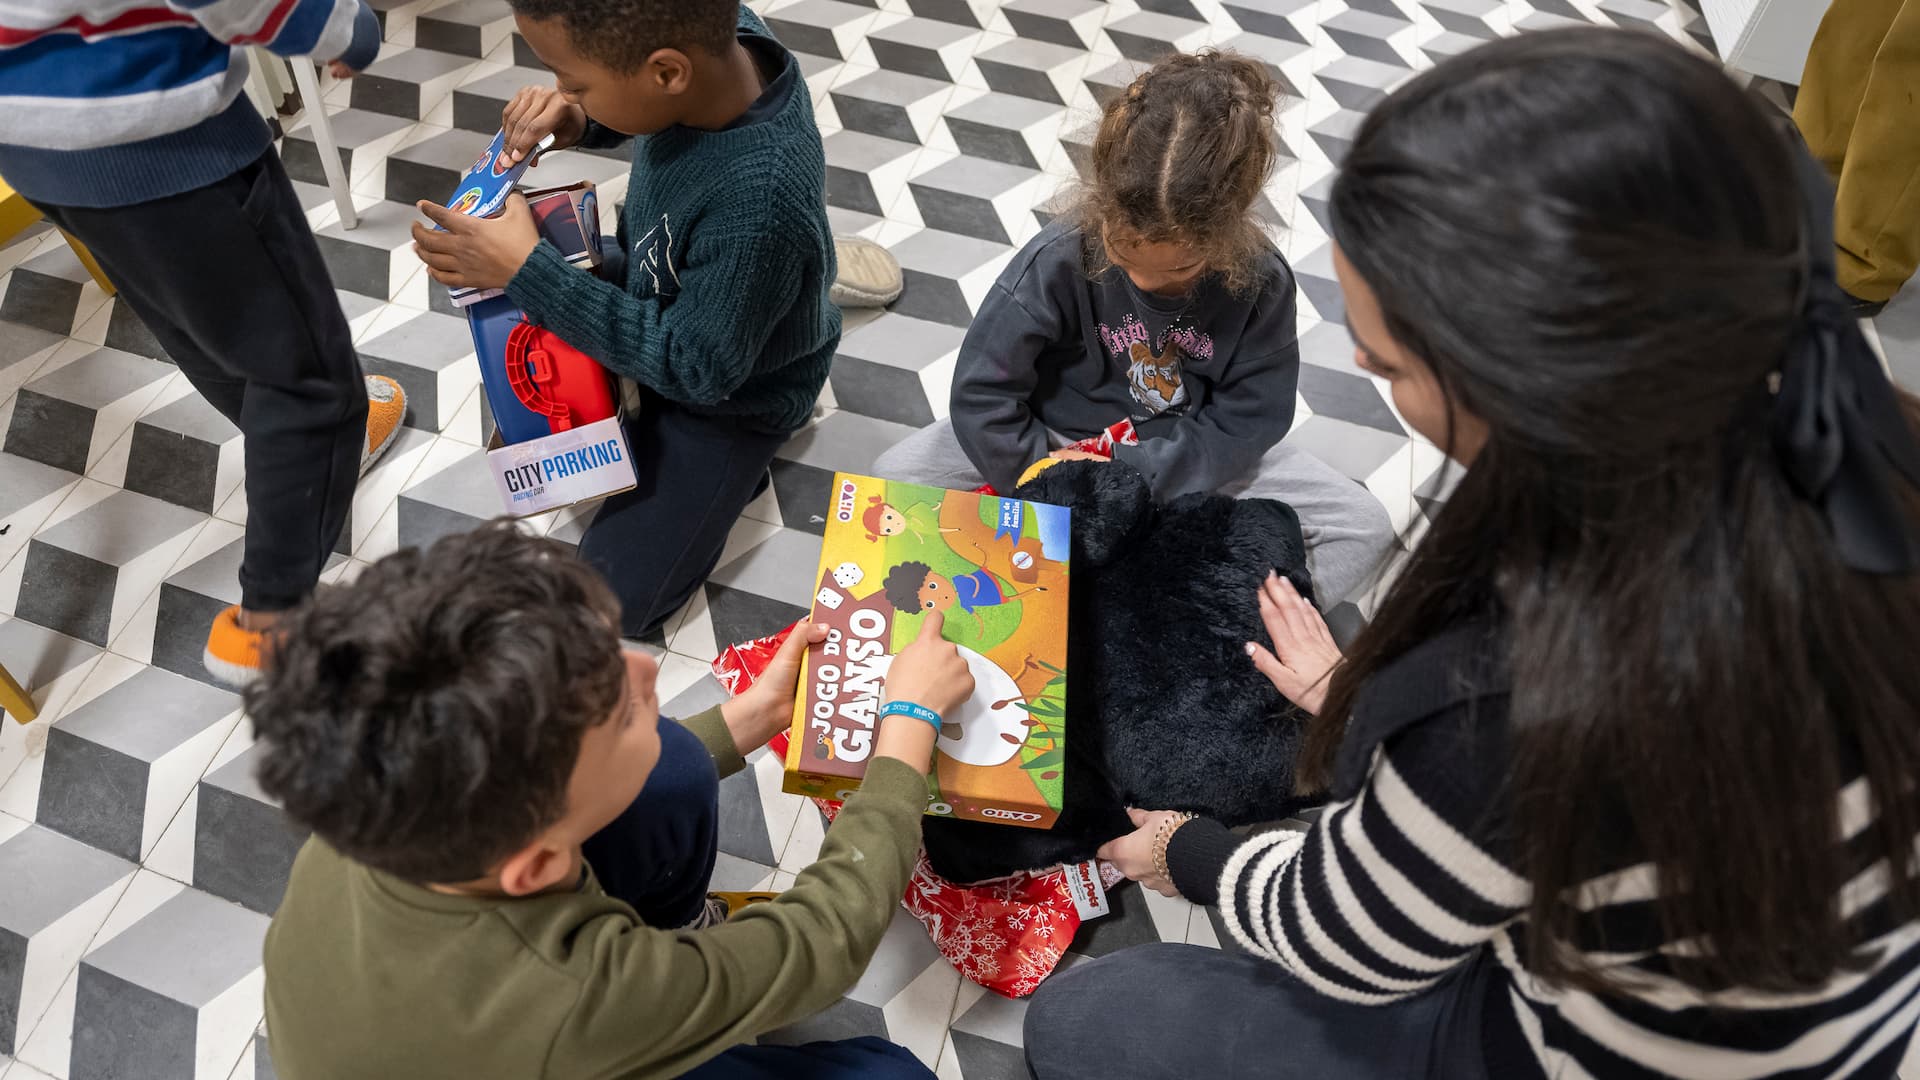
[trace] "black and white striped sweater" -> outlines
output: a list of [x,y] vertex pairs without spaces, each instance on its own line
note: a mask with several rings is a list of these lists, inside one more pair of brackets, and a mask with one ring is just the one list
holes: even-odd
[[[1880,960],[1869,970],[1841,975],[1816,992],[1787,994],[1730,989],[1705,994],[1673,978],[1666,959],[1689,946],[1665,939],[1651,903],[1658,885],[1650,865],[1629,865],[1583,885],[1577,899],[1587,918],[1572,944],[1599,966],[1616,968],[1636,981],[1631,995],[1602,995],[1544,985],[1525,970],[1523,917],[1531,895],[1503,829],[1500,788],[1506,765],[1506,695],[1499,675],[1461,676],[1476,663],[1463,649],[1485,646],[1486,637],[1454,633],[1396,663],[1395,694],[1364,694],[1341,758],[1348,781],[1309,832],[1268,832],[1245,841],[1216,823],[1197,819],[1178,830],[1167,854],[1175,883],[1191,900],[1217,904],[1232,934],[1248,951],[1284,966],[1317,991],[1344,1001],[1381,1006],[1419,994],[1489,948],[1501,969],[1484,1003],[1483,1048],[1493,1076],[1516,1075],[1493,1062],[1527,1062],[1552,1077],[1893,1077],[1920,1014],[1920,924],[1897,924],[1886,903],[1886,862],[1864,855],[1838,902]],[[1873,820],[1865,781],[1856,780],[1838,793],[1845,837],[1857,837]]]

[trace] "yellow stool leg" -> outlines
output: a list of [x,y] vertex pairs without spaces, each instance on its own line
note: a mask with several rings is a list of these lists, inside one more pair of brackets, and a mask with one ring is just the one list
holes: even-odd
[[75,255],[87,270],[93,279],[106,295],[111,296],[115,295],[117,290],[101,269],[90,252],[80,240],[61,229],[63,236]]
[[37,707],[28,693],[3,666],[0,666],[0,706],[18,722],[24,724],[32,722],[37,716]]

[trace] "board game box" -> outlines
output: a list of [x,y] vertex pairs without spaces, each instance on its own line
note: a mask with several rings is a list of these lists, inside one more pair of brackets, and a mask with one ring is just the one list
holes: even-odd
[[1037,828],[1051,828],[1062,806],[1065,747],[1070,531],[1068,508],[839,473],[834,479],[811,618],[828,628],[828,639],[808,650],[791,731],[782,787],[791,793],[844,799],[863,777],[873,744],[886,673],[894,654],[917,636],[927,609],[944,612],[944,637],[958,646],[976,681],[974,697],[944,719],[930,780],[927,813]]

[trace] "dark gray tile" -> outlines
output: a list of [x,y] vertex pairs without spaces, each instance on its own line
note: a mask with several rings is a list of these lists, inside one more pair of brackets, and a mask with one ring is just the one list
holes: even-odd
[[85,473],[96,413],[93,409],[23,387],[17,395],[15,411],[7,433],[4,452],[74,473]]
[[69,1080],[191,1080],[195,1075],[198,1010],[82,962],[78,975]]
[[320,232],[314,237],[335,288],[385,301],[390,297],[391,250]]
[[1069,948],[1071,952],[1094,957],[1103,956],[1134,945],[1158,942],[1162,940],[1149,913],[1139,884],[1124,883],[1107,893],[1113,910],[1105,917],[1082,924]]
[[255,1052],[255,1070],[253,1080],[279,1080],[277,1072],[272,1063],[268,1036],[261,1034],[256,1034],[254,1042]]
[[915,427],[922,427],[933,422],[933,415],[917,372],[869,361],[843,353],[836,355],[829,377],[839,406],[853,412]]
[[1335,418],[1397,435],[1406,434],[1374,384],[1364,376],[1346,374],[1317,364],[1301,364],[1299,372],[1299,391],[1315,415]]
[[352,108],[418,120],[421,112],[421,97],[419,84],[397,78],[362,72],[353,79],[350,103]]
[[833,471],[794,461],[775,459],[770,466],[776,498],[784,525],[823,536],[825,521],[821,508],[827,507],[832,488]]
[[60,726],[50,729],[36,819],[38,824],[129,861],[140,860],[149,763],[72,734]]
[[829,164],[826,170],[826,200],[828,205],[878,216],[883,214],[885,209],[881,204],[868,177],[859,171],[839,167]]
[[971,324],[973,313],[956,281],[916,270],[903,268],[904,289],[899,299],[889,307],[889,311],[964,329]]
[[929,227],[1004,244],[1012,243],[1004,224],[990,202],[974,195],[934,187],[911,181],[909,187],[925,224]]
[[28,546],[22,587],[16,607],[16,616],[73,638],[104,648],[108,643],[112,601],[118,568],[34,539]]
[[1200,22],[1205,22],[1205,16],[1188,0],[1140,0],[1139,7],[1144,11]]
[[194,887],[263,914],[271,914],[280,902],[295,856],[309,833],[293,824],[259,789],[252,774],[263,748],[257,745],[203,778],[198,788],[198,807],[195,824]]
[[208,632],[215,618],[230,602],[184,589],[169,582],[161,584],[152,655],[152,662],[156,667],[215,686],[223,685],[205,669],[204,654]]
[[209,514],[215,510],[216,490],[220,445],[194,439],[189,435],[140,423],[135,425],[131,441],[125,484],[126,489]]
[[389,201],[411,205],[419,201],[443,202],[449,198],[461,176],[487,150],[493,134],[498,130],[497,116],[495,128],[485,131],[450,130],[397,151],[387,158],[384,197]]
[[51,333],[66,335],[72,330],[83,283],[45,274],[21,266],[14,269],[7,283],[4,298],[0,298],[0,320],[26,325]]
[[945,118],[949,131],[961,152],[969,156],[978,157],[1032,169],[1040,168],[1042,163],[1035,160],[1031,148],[1018,132],[950,115]]
[[762,1044],[796,1046],[818,1041],[836,1041],[866,1036],[887,1037],[888,1031],[884,1015],[880,1008],[843,997],[819,1013],[790,1025],[762,1035],[759,1040]]
[[754,774],[750,768],[722,779],[719,794],[719,850],[723,853],[770,867],[777,862]]
[[917,143],[921,141],[904,108],[894,103],[863,98],[836,91],[830,95],[844,128],[900,141]]
[[747,641],[777,632],[809,614],[807,609],[709,582],[703,586],[707,597],[716,643],[731,643]]
[[169,362],[173,361],[155,335],[124,298],[117,297],[110,301],[112,305],[104,344],[108,347],[137,355]]
[[0,929],[0,1055],[13,1054],[18,1048],[17,1043],[21,1034],[19,1026],[28,941],[24,935],[8,929]]
[[907,42],[882,40],[878,38],[869,38],[868,42],[874,53],[876,61],[883,69],[897,71],[933,79],[951,79],[953,75],[934,50],[917,46]]
[[1116,48],[1123,57],[1138,64],[1150,65],[1178,51],[1176,46],[1164,38],[1123,28],[1117,24],[1106,27],[1106,32]]
[[1270,0],[1263,2],[1223,3],[1224,10],[1242,30],[1268,37],[1309,45],[1308,39],[1284,15],[1305,5],[1288,0],[1276,5]]
[[969,1080],[1027,1080],[1028,1075],[1023,1048],[964,1032],[954,1031],[951,1035],[962,1076]]
[[478,59],[484,55],[483,35],[486,29],[512,18],[512,11],[503,0],[463,0],[457,3],[433,9],[420,15],[416,20],[415,43],[417,47],[462,55]]
[[965,0],[908,0],[909,8],[915,16],[951,23],[976,29],[980,29],[980,22]]
[[983,55],[975,58],[982,76],[990,88],[999,92],[1057,104],[1065,103],[1054,83],[1041,71],[1017,62],[993,59]]

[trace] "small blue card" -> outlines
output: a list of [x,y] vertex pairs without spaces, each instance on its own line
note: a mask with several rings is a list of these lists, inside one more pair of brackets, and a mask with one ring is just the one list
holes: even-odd
[[487,149],[460,179],[453,196],[445,205],[456,212],[479,217],[492,216],[500,211],[519,179],[538,154],[550,148],[554,136],[548,135],[537,144],[533,154],[510,166],[502,156],[504,148],[504,130],[494,136]]

